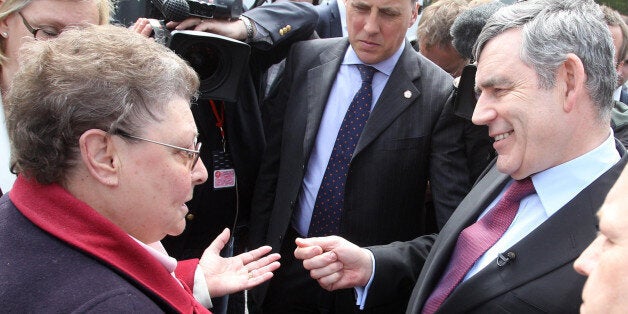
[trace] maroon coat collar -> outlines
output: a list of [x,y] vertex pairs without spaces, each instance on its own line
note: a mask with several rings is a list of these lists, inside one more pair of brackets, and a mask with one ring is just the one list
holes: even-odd
[[128,234],[85,203],[75,198],[58,184],[42,185],[31,179],[19,175],[9,194],[11,200],[22,214],[35,225],[79,250],[84,252],[103,262],[133,281],[147,292],[161,299],[179,313],[210,313],[189,294],[189,289],[184,289],[170,273],[152,256],[143,248],[136,243]]

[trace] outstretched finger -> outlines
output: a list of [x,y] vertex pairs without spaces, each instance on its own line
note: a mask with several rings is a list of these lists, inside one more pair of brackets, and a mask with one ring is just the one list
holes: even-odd
[[236,257],[240,258],[242,260],[243,264],[247,264],[251,262],[255,261],[259,259],[263,256],[270,252],[273,249],[269,246],[263,246],[258,248],[241,254]]
[[256,260],[249,263],[244,263],[244,267],[250,271],[253,270],[260,269],[268,265],[279,260],[280,259],[280,255],[278,253],[274,253],[267,256],[262,257]]

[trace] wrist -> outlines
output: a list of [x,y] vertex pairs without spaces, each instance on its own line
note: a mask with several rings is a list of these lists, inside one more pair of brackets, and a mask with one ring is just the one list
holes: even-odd
[[245,27],[245,41],[248,42],[252,40],[254,36],[254,32],[255,33],[253,25],[250,19],[244,16],[240,16],[238,19],[243,22],[243,23]]

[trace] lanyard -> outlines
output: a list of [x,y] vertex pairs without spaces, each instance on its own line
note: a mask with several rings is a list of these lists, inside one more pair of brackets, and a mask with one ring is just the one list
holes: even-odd
[[220,101],[220,113],[216,105],[213,100],[209,100],[212,110],[213,113],[216,120],[216,127],[219,129],[220,133],[223,151],[224,152],[226,152],[226,140],[224,128],[223,129],[224,123],[224,101]]

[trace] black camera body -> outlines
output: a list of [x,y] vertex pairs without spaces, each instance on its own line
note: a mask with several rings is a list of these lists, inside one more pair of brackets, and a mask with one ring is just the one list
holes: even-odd
[[[201,81],[199,92],[199,99],[206,99],[222,100],[230,102],[236,102],[238,97],[238,90],[242,76],[245,72],[247,67],[251,48],[248,44],[223,36],[211,33],[187,30],[170,32],[166,28],[163,19],[157,22],[150,20],[155,40],[167,46],[190,64],[198,74]],[[229,19],[239,17],[242,11],[242,0],[219,0],[213,3],[196,0],[151,0],[153,4],[163,15],[168,20],[182,20],[190,16],[197,16],[203,18],[218,18]]]
[[199,99],[205,99],[223,100],[230,102],[236,102],[241,79],[246,70],[251,49],[248,44],[223,36],[205,32],[185,30],[181,31],[171,31],[167,46],[185,60],[189,62],[201,79]]
[[234,19],[239,17],[243,10],[243,5],[241,0],[233,1],[235,0],[218,0],[211,3],[201,0],[186,0],[189,7],[189,15],[204,18],[229,18]]

